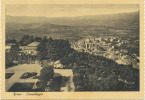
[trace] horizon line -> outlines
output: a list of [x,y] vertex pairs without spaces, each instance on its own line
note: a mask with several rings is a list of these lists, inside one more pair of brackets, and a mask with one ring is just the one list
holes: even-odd
[[121,14],[125,14],[138,12],[141,10],[135,10],[137,11],[126,12],[122,13],[124,12],[120,13],[115,13],[109,14],[105,13],[107,14],[102,14],[92,15],[88,15],[74,16],[63,16],[57,17],[53,16],[55,17],[43,16],[36,16],[22,15],[18,16],[10,15],[4,15],[6,16],[19,17],[40,17],[53,18],[71,18],[78,17],[89,16],[93,16],[106,15],[112,15],[116,14],[114,15]]

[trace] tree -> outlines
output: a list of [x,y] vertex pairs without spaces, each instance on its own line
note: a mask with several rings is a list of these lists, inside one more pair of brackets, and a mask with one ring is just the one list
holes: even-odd
[[35,36],[34,41],[41,42],[42,40],[42,38],[40,37],[36,37]]
[[[73,53],[61,59],[61,61],[65,64],[74,63],[73,69],[73,73],[74,79],[73,79],[75,86],[76,91],[128,91],[126,90],[130,91],[139,90],[139,71],[136,69],[134,69],[130,66],[120,65],[115,62],[112,60],[99,56],[95,56],[85,53],[77,52],[73,52]],[[69,62],[70,59],[73,59],[73,62]],[[119,77],[121,78],[118,78]]]
[[53,78],[54,73],[53,66],[48,66],[50,67],[45,67],[42,69],[41,69],[39,78],[40,82],[39,80],[36,85],[37,85],[37,87],[43,90],[44,92],[47,87],[48,89],[47,83],[50,82],[51,78],[52,80]]
[[51,79],[53,78],[54,73],[53,66],[48,66],[50,67],[45,67],[41,69],[39,79],[40,81],[47,82]]
[[20,43],[20,45],[24,45],[25,46],[33,42],[34,42],[34,37],[29,35],[25,35],[21,38]]
[[9,53],[6,53],[5,58],[5,64],[6,68],[10,67],[14,65],[13,60],[13,55]]
[[10,50],[10,54],[11,56],[13,61],[16,60],[18,60],[18,55],[19,49],[20,51],[19,45],[12,45]]
[[12,40],[6,40],[7,45],[9,43],[14,43],[18,42],[14,39],[10,39]]
[[39,57],[42,61],[42,59],[52,60],[50,61],[55,61],[60,59],[66,55],[68,55],[71,51],[72,53],[72,50],[70,46],[69,41],[63,40],[58,39],[60,40],[54,40],[50,37],[49,39],[46,39],[46,37],[44,37],[42,42],[40,44],[37,49],[39,52]]

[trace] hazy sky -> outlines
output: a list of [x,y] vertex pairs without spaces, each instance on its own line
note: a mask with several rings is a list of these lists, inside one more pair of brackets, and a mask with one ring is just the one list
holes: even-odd
[[83,5],[75,4],[71,5],[67,4],[59,4],[51,5],[53,4],[48,5],[32,4],[34,5],[28,4],[22,4],[16,5],[12,4],[10,5],[6,5],[6,13],[7,15],[18,16],[38,16],[55,17],[72,17],[76,16],[93,15],[108,14],[121,13],[125,13],[137,11],[139,10],[139,5],[131,4],[122,4],[116,5],[118,4],[113,5],[109,4],[81,4]]

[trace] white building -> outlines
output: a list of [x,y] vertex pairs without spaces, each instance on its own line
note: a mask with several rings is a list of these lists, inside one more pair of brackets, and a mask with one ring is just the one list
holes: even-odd
[[28,45],[26,46],[20,46],[20,50],[21,48],[22,50],[25,54],[36,55],[37,55],[38,51],[37,53],[37,48],[40,43],[41,42],[33,42]]

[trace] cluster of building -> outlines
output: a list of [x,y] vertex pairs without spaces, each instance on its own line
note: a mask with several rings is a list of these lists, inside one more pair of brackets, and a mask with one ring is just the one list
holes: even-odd
[[[126,43],[130,42],[127,40],[121,40],[120,37],[116,36],[105,36],[107,37],[103,37],[93,38],[93,37],[80,40],[76,42],[71,44],[72,48],[80,52],[86,52],[91,54],[94,55],[102,56],[107,58],[110,59],[114,60],[116,63],[121,64],[127,65],[131,65],[135,68],[139,68],[139,58],[136,54],[128,55],[128,51],[127,49],[123,49],[117,48]],[[33,42],[25,46],[19,46],[20,49],[18,53],[19,53],[20,56],[24,54],[27,55],[36,56],[38,53],[37,48],[40,43],[41,42]],[[11,47],[17,44],[10,43],[5,46],[5,50],[6,52],[10,52]],[[59,67],[61,68],[62,66],[59,61],[57,62],[54,63],[56,64],[53,64],[57,67],[55,68]]]
[[[20,57],[25,54],[25,55],[29,55],[29,58],[35,56],[37,56],[38,53],[37,48],[40,43],[41,42],[33,42],[31,43],[26,46],[19,46],[20,49],[18,53]],[[64,67],[60,62],[60,60],[53,62],[51,61],[46,63],[49,65],[55,66],[53,67],[55,68],[64,68]],[[12,46],[13,46],[17,45],[13,43],[10,43],[6,45],[5,48],[5,52],[9,53]],[[27,61],[32,63],[33,62],[35,65],[36,61],[37,63],[41,63],[39,61],[35,60],[35,62],[32,61],[30,61],[30,59]],[[24,63],[26,63],[25,60]],[[16,62],[18,61],[13,61]],[[22,59],[21,61],[23,61]]]
[[23,46],[12,43],[6,44],[5,48],[5,52],[8,53],[9,53],[12,47],[12,46],[17,48],[18,50],[18,55],[20,55],[16,58],[15,59],[13,62],[13,63],[18,64],[26,64],[24,63],[31,64],[29,63],[34,64],[39,62],[36,60],[37,56],[38,53],[37,48],[40,43],[41,42],[33,42],[27,45],[28,46]]
[[126,43],[130,42],[126,40],[119,40],[121,39],[117,36],[106,36],[106,37],[90,38],[80,40],[72,44],[72,48],[73,48],[78,51],[81,52],[87,52],[91,54],[105,57],[109,59],[111,59],[118,63],[119,64],[129,65],[133,64],[134,69],[135,68],[139,68],[139,57],[135,54],[131,55],[133,56],[128,55],[128,50],[126,49],[121,49],[117,47],[119,47],[125,43]]
[[[40,43],[41,42],[33,42],[31,43],[26,46],[19,46],[20,49],[18,53],[20,54],[18,55],[26,54],[27,55],[31,54],[29,55],[37,55],[38,51],[37,52],[37,48]],[[5,50],[6,52],[10,52],[11,47],[17,44],[11,43],[10,44],[6,44]]]

